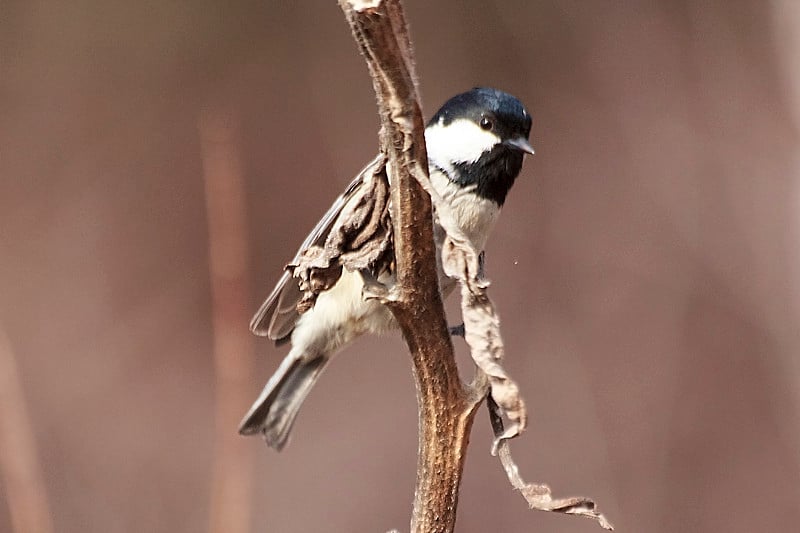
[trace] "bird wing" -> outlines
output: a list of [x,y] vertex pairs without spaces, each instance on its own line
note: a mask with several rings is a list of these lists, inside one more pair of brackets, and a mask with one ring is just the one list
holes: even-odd
[[[296,307],[302,296],[298,280],[293,278],[291,274],[287,269],[283,274],[273,290],[260,307],[253,317],[250,323],[250,329],[255,335],[266,336],[279,343],[291,334],[300,315]],[[335,201],[319,222],[303,242],[291,263],[296,264],[304,252],[310,247],[315,245],[322,246],[327,238],[343,209],[363,184],[365,176],[371,175],[377,165],[383,164],[384,156],[380,154],[362,170]]]

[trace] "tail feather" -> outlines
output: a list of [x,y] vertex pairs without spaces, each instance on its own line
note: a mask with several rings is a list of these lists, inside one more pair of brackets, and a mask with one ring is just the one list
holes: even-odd
[[309,360],[305,360],[290,353],[284,360],[265,386],[262,392],[240,424],[239,434],[250,435],[261,432],[269,446],[279,451],[285,446],[300,407],[330,359],[326,355]]

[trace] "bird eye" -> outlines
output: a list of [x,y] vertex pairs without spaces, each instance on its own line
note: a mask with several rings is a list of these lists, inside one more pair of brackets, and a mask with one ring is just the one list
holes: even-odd
[[480,127],[485,130],[490,130],[493,128],[493,124],[491,120],[485,117],[482,117],[480,121]]

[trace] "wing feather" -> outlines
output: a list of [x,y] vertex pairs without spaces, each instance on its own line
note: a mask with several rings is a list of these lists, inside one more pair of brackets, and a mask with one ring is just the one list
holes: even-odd
[[[293,330],[300,315],[296,307],[302,296],[297,279],[292,278],[290,271],[285,271],[273,290],[260,307],[253,317],[250,323],[250,329],[255,335],[266,336],[279,343],[290,335]],[[364,168],[348,186],[342,195],[340,195],[300,246],[292,262],[296,263],[304,252],[313,245],[323,245],[344,207],[364,182],[364,178],[374,171],[376,166],[382,164],[384,156],[380,154]]]

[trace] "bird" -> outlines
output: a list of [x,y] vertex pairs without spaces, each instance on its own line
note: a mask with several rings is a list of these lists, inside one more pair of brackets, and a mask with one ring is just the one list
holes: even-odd
[[[362,295],[364,280],[360,273],[343,270],[334,285],[320,293],[311,308],[302,313],[296,308],[302,296],[297,280],[287,271],[253,317],[249,327],[255,335],[268,337],[278,345],[290,342],[292,347],[241,422],[239,432],[243,435],[262,435],[268,446],[280,451],[286,444],[301,405],[336,353],[359,336],[366,334],[383,334],[398,328],[388,308],[376,300],[365,300]],[[535,152],[529,141],[532,118],[520,100],[508,93],[494,88],[477,87],[448,99],[426,124],[425,135],[431,184],[450,209],[453,219],[477,251],[482,251],[508,194],[521,170],[524,156]],[[344,206],[365,184],[368,166],[353,181],[336,201],[301,245],[297,257],[314,244],[323,241],[340,217],[347,216]],[[452,287],[442,285],[443,274],[439,265],[440,284],[444,296]],[[437,253],[443,239],[441,228],[436,229]]]

